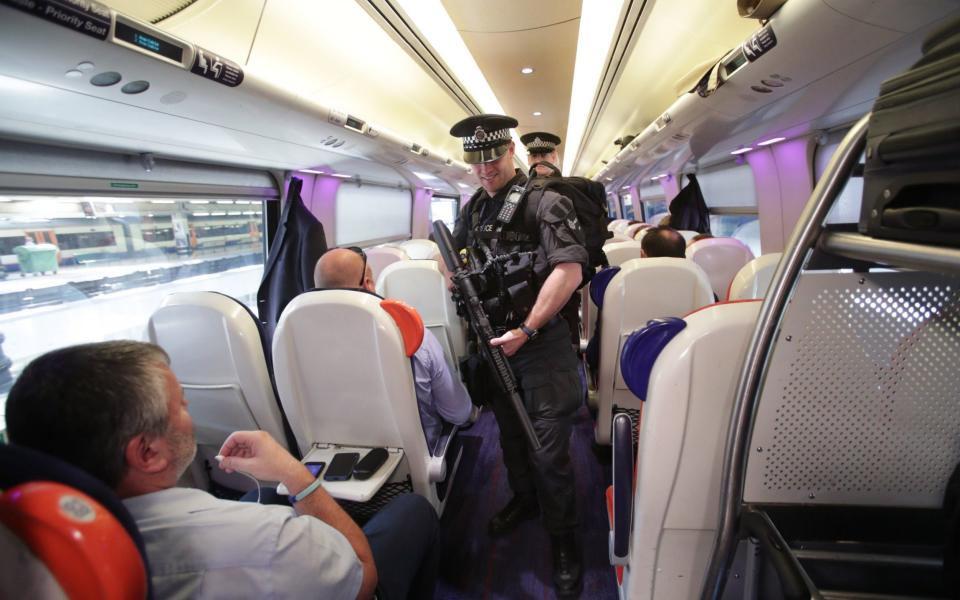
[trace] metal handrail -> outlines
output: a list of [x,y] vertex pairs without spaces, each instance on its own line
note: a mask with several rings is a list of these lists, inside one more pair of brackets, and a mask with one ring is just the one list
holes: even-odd
[[855,124],[844,138],[817,184],[792,233],[783,257],[778,265],[766,298],[763,302],[738,384],[725,448],[720,507],[720,524],[701,595],[701,600],[715,600],[721,597],[738,540],[739,518],[748,454],[758,394],[775,333],[797,278],[822,232],[824,221],[864,148],[869,117],[869,112]]

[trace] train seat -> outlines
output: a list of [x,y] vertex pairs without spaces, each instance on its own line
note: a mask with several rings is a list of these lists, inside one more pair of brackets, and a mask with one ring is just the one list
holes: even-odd
[[389,265],[399,261],[409,260],[409,256],[404,249],[394,246],[380,246],[371,248],[365,250],[367,258],[367,264],[371,267],[373,279],[376,282],[383,270]]
[[615,242],[606,244],[603,249],[610,266],[618,266],[627,261],[636,258],[641,258],[641,244],[631,239]]
[[632,239],[625,235],[621,233],[614,232],[613,235],[604,242],[604,247],[610,244],[624,242],[632,241]]
[[677,230],[683,237],[686,243],[688,244],[698,235],[701,233],[696,231],[690,230]]
[[[713,304],[684,316],[685,326],[664,346],[650,368],[643,417],[639,426],[637,469],[632,511],[620,511],[614,524],[611,548],[629,549],[628,553],[610,557],[612,564],[622,565],[621,598],[688,598],[698,596],[718,526],[724,447],[738,379],[759,313],[761,300]],[[615,486],[633,486],[632,477],[614,475]],[[621,431],[616,444],[629,447],[631,440]],[[614,456],[625,455],[614,447]],[[629,530],[629,544],[622,538]]]
[[153,597],[149,566],[142,537],[134,520],[115,493],[100,481],[78,468],[52,456],[21,446],[0,445],[0,552],[0,560],[5,567],[0,583],[0,597],[133,599]]
[[650,225],[643,223],[634,223],[626,228],[623,233],[628,237],[632,239],[636,239],[637,234],[642,230],[646,229],[650,227]]
[[731,282],[727,292],[726,300],[736,300],[756,298],[764,298],[770,285],[774,273],[782,255],[778,252],[763,255],[752,260],[741,268]]
[[[382,304],[386,301],[374,294],[361,290],[312,290],[295,298],[285,309],[280,319],[273,343],[274,366],[278,392],[301,450],[306,454],[315,446],[382,447],[403,452],[403,458],[391,478],[370,502],[377,502],[388,487],[391,494],[411,491],[426,497],[441,515],[446,499],[445,494],[458,466],[459,452],[454,456],[449,442],[453,434],[445,436],[435,449],[428,448],[420,420],[410,358],[417,348],[406,348],[404,333]],[[420,340],[423,326],[420,321]]]
[[669,211],[653,214],[648,218],[647,218],[646,222],[655,227],[659,226],[660,221],[664,218],[670,216]]
[[415,260],[429,259],[436,260],[439,256],[439,246],[434,242],[427,239],[411,239],[398,244],[399,248],[405,251],[408,257]]
[[608,231],[614,232],[621,224],[628,221],[625,219],[612,219],[607,226]]
[[718,298],[725,298],[731,282],[740,269],[754,258],[751,250],[745,244],[733,238],[718,237],[699,240],[687,249],[687,257],[702,267],[709,277],[714,292]]
[[265,348],[265,342],[259,322],[244,304],[226,295],[214,292],[181,292],[167,295],[148,321],[148,334],[150,341],[162,347],[170,357],[171,368],[183,387],[198,444],[197,465],[209,464],[204,469],[215,483],[237,490],[253,489],[253,482],[245,476],[226,473],[215,467],[213,460],[225,440],[233,431],[261,429],[271,434],[279,443],[299,456],[288,428],[272,382],[269,348]]
[[637,416],[641,406],[640,401],[627,387],[620,372],[619,361],[623,344],[629,335],[652,319],[682,315],[713,302],[713,296],[707,276],[699,266],[687,259],[661,257],[629,260],[620,265],[620,271],[610,281],[603,294],[602,313],[598,324],[600,335],[598,381],[598,411],[595,434],[598,444],[610,445],[612,415],[616,411],[625,411]]
[[395,262],[385,268],[378,279],[376,290],[379,295],[385,298],[395,298],[412,306],[420,315],[426,328],[432,332],[440,342],[448,362],[459,373],[459,360],[466,355],[466,326],[458,315],[446,285],[446,280],[436,261],[412,260]]

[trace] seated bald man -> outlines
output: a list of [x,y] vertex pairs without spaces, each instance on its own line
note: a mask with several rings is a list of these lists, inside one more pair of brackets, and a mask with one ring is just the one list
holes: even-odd
[[[464,386],[452,372],[446,362],[440,343],[429,330],[425,330],[422,344],[412,358],[416,393],[421,422],[429,448],[433,448],[445,422],[457,425],[463,425],[476,416],[474,407]],[[371,268],[366,263],[366,255],[361,251],[339,248],[327,251],[317,262],[314,273],[314,283],[317,288],[341,288],[362,289],[374,293],[375,287]]]
[[663,257],[685,258],[686,246],[686,242],[682,235],[676,230],[667,226],[659,226],[657,227],[649,228],[641,241],[641,246],[642,256],[650,258]]

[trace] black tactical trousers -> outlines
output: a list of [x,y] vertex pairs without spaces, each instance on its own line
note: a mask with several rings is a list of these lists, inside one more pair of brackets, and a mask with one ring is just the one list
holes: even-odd
[[500,440],[510,487],[515,495],[536,494],[547,531],[552,534],[571,533],[577,526],[573,472],[569,452],[572,417],[580,405],[581,387],[575,354],[570,350],[570,336],[567,324],[561,319],[556,319],[535,339],[528,342],[509,360],[518,381],[526,410],[542,445],[541,450],[535,452],[529,446],[517,417],[508,400],[497,394],[491,404],[500,429]]

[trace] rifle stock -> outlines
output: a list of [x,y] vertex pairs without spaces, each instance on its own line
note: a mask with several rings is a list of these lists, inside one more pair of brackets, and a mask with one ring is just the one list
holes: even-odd
[[498,383],[507,396],[519,420],[530,445],[535,450],[540,450],[541,444],[524,407],[514,375],[501,348],[490,346],[490,340],[496,336],[484,310],[478,294],[470,278],[470,274],[464,266],[457,253],[449,230],[443,221],[438,220],[433,223],[435,239],[439,247],[442,258],[447,268],[452,274],[452,280],[459,293],[458,301],[464,310],[468,320],[478,339],[478,344],[483,350],[483,354],[492,368]]

